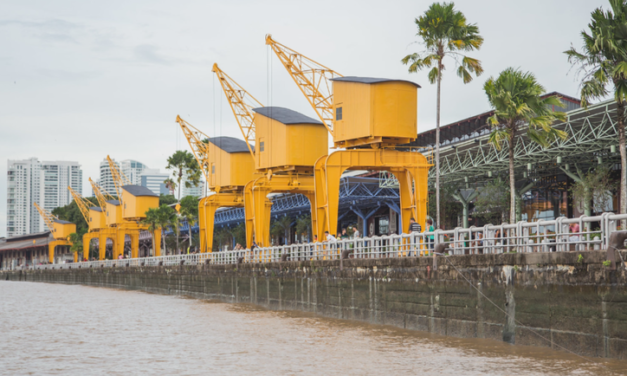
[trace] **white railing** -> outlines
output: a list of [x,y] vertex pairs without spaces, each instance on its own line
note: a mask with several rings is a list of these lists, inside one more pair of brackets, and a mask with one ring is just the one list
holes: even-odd
[[[413,257],[430,256],[438,244],[447,244],[449,254],[495,254],[513,252],[521,253],[538,252],[562,252],[606,249],[610,234],[620,228],[620,221],[627,220],[627,215],[615,215],[608,212],[598,216],[574,218],[570,219],[562,217],[548,221],[527,222],[522,221],[515,224],[487,225],[482,227],[458,228],[451,230],[437,230],[433,232],[345,239],[334,241],[277,246],[248,250],[193,254],[172,255],[156,257],[96,261],[61,264],[35,265],[24,268],[45,269],[64,269],[140,266],[166,266],[212,264],[263,263],[284,261],[339,260],[342,256],[357,259]],[[579,226],[571,229],[571,225]]]

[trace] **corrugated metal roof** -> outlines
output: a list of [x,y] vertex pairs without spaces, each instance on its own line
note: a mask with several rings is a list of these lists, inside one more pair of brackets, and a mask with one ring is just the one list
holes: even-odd
[[106,203],[107,203],[114,204],[112,205],[118,206],[120,205],[120,201],[118,200],[107,200]]
[[146,187],[135,185],[126,185],[121,188],[126,191],[132,195],[138,197],[147,196],[151,196],[158,197],[158,195],[156,194],[151,190]]
[[65,224],[72,224],[71,222],[63,220],[58,219],[53,221],[56,223]]
[[232,153],[249,152],[246,142],[240,139],[232,137],[223,136],[221,137],[214,137],[209,139],[209,142],[228,153]]
[[99,211],[97,212],[102,212],[103,210],[99,207],[91,207],[90,210]]
[[369,84],[373,84],[389,82],[402,82],[409,83],[414,85],[418,88],[421,88],[421,86],[414,82],[406,80],[394,79],[379,78],[365,77],[347,76],[345,77],[339,77],[331,79],[331,81],[351,82]]
[[280,122],[286,125],[307,124],[322,125],[324,124],[318,120],[311,118],[300,113],[286,108],[278,107],[262,107],[253,109],[255,112],[272,119]]
[[49,231],[42,233],[34,234],[30,234],[18,237],[9,238],[2,242],[0,242],[0,252],[12,251],[25,249],[39,247],[47,247],[50,242],[54,240]]

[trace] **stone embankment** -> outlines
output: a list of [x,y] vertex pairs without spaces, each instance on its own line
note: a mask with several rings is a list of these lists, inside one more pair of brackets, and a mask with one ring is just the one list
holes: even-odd
[[490,338],[514,344],[551,347],[559,350],[562,346],[580,355],[626,359],[627,355],[627,276],[623,263],[608,265],[606,252],[568,252],[564,253],[537,253],[438,257],[436,264],[432,257],[270,263],[266,264],[216,265],[162,267],[138,267],[56,270],[0,271],[0,279],[4,280],[89,285],[220,300],[235,303],[251,303],[277,310],[300,310],[340,319],[358,320],[451,336],[469,338]]

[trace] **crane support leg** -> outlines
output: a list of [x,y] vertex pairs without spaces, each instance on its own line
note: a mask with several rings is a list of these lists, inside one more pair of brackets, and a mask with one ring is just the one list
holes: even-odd
[[83,259],[87,259],[89,262],[89,254],[91,242],[94,239],[98,238],[100,234],[98,233],[100,232],[91,232],[83,235]]
[[55,249],[57,246],[70,246],[73,244],[66,240],[55,240],[49,243],[49,261],[50,263],[54,263]]
[[[267,247],[271,245],[270,232],[270,223],[272,202],[266,197],[271,193],[297,193],[302,194],[309,198],[312,208],[315,208],[314,176],[285,175],[274,175],[270,178],[265,176],[256,180],[252,186],[253,206],[252,213],[253,211],[254,234],[259,246]],[[315,226],[316,220],[315,210],[312,210],[312,226]]]
[[122,229],[118,229],[115,242],[113,249],[113,258],[114,260],[118,259],[119,255],[122,255],[124,252],[126,236],[127,235],[126,231]]
[[318,236],[322,241],[325,230],[335,234],[337,230],[337,221],[339,202],[340,179],[343,172],[348,169],[383,170],[393,172],[398,179],[400,186],[402,232],[408,233],[409,227],[409,218],[413,217],[424,227],[426,216],[426,205],[428,170],[432,166],[422,154],[415,152],[405,152],[396,150],[378,149],[360,149],[358,150],[344,150],[335,152],[328,156],[320,158],[316,163],[315,171],[316,177],[316,204],[318,212]]
[[254,235],[254,212],[253,193],[252,188],[254,184],[254,179],[245,185],[244,190],[244,201],[245,221],[246,243],[246,248],[249,249],[252,247]]
[[154,240],[155,244],[153,244],[154,252],[154,256],[156,257],[161,256],[161,237],[162,232],[161,228],[154,230]]
[[139,256],[139,237],[140,233],[139,231],[136,231],[129,233],[129,235],[131,239],[131,258],[138,258]]
[[243,194],[239,192],[233,193],[219,193],[206,197],[199,202],[199,217],[202,213],[202,218],[200,218],[199,222],[201,245],[201,252],[212,252],[215,214],[217,209],[223,207],[240,207],[244,206]]

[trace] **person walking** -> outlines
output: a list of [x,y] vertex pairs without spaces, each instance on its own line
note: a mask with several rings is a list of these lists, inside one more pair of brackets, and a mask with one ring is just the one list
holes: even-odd
[[433,220],[430,218],[426,220],[426,225],[425,232],[429,232],[432,234],[427,236],[426,235],[428,246],[429,251],[433,250],[434,246],[434,237],[433,233],[435,229],[433,225]]
[[[412,218],[414,217],[410,218],[410,223],[409,230],[410,234],[419,233],[422,231],[421,226],[420,224],[416,222],[414,218]],[[418,256],[417,246],[418,248],[420,243],[419,239],[415,242],[411,242],[415,245],[412,248],[414,249],[413,254],[414,256]],[[412,252],[410,251],[408,256],[412,256]]]

